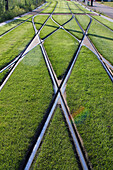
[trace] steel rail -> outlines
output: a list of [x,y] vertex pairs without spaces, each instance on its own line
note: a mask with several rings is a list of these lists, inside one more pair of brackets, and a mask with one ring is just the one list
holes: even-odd
[[[69,34],[75,39],[79,42],[81,41],[72,34],[68,31],[61,25],[55,21],[52,17],[51,15],[51,17],[52,21],[58,25],[58,26]],[[73,15],[72,18],[73,20]]]
[[44,135],[48,126],[53,115],[55,109],[57,105],[59,98],[59,94],[56,94],[56,98],[54,102],[50,112],[45,123],[41,132],[34,147],[32,152],[26,165],[24,170],[29,170],[31,166],[35,156],[40,145]]
[[[0,38],[4,36],[5,35],[19,26],[26,22],[30,19],[32,18],[32,16],[22,22],[18,24],[4,33],[0,35]],[[38,9],[42,7],[42,5],[37,8],[35,9]],[[47,7],[45,7],[42,11],[46,8]],[[16,18],[15,20],[17,20]],[[45,2],[45,4],[46,4],[46,3]],[[39,11],[39,13],[40,13],[40,12]],[[20,17],[20,19],[21,19],[21,18]]]
[[[113,30],[106,25],[99,21],[97,20],[99,19],[97,19],[92,16],[89,16],[92,18],[98,22],[98,23],[102,25],[108,29],[112,32],[113,32]],[[84,8],[85,8],[80,2],[79,4]],[[88,15],[86,12],[81,9],[82,11]],[[90,11],[93,13],[96,13],[91,10]],[[98,15],[98,16],[102,17],[99,15]],[[79,8],[79,7],[78,6],[78,8]]]
[[[43,38],[43,42],[44,41],[53,34],[60,29],[62,28],[60,27],[57,28],[57,29],[53,31],[45,37]],[[62,26],[63,26],[69,22],[70,22],[70,18],[69,20],[65,22]]]
[[[16,61],[20,58],[21,54],[22,53],[24,52],[21,52],[15,59],[6,66],[0,70],[0,74],[1,73],[7,69],[14,64],[15,64]],[[34,37],[31,42],[27,47],[27,49],[26,47],[23,51],[27,50],[28,47],[29,49],[29,46],[35,38],[37,35],[35,36]],[[33,17],[30,17],[29,19],[32,18],[32,21],[34,30],[35,30],[35,26],[34,22]],[[41,43],[38,44],[35,46],[33,48],[23,55],[21,56],[23,57],[30,51],[38,45]],[[50,4],[49,2],[48,6],[46,6],[43,10],[47,8]],[[41,7],[42,6],[38,7],[37,9]],[[35,15],[39,15],[40,11],[38,14]],[[27,20],[25,22],[28,20],[27,18]]]
[[[111,68],[113,68],[113,66],[111,65],[111,63],[108,64],[108,61],[103,56],[100,56],[100,54],[99,53],[98,50],[96,48],[93,44],[92,42],[87,35],[88,30],[86,30],[86,33],[85,33],[89,41],[90,41],[91,46],[95,49],[96,53],[95,53],[91,50],[97,56],[98,59],[101,63],[107,74],[108,74],[109,77],[113,83],[113,76],[109,70],[109,67]],[[90,24],[89,24],[89,28],[93,18],[91,16],[84,12],[81,8],[78,7],[77,4],[76,4],[74,2],[75,6],[76,6],[87,15],[90,18]],[[105,61],[103,62],[103,61]],[[107,65],[109,65],[107,66]],[[108,66],[110,66],[108,67]]]
[[61,106],[64,113],[65,118],[69,128],[71,135],[72,136],[75,147],[80,160],[83,170],[88,170],[89,169],[85,159],[81,148],[77,138],[76,136],[72,125],[68,115],[68,110],[65,103],[64,104],[64,100],[62,94],[60,96]]
[[[55,6],[55,7],[52,12],[43,24],[39,30],[36,29],[36,26],[34,26],[35,31],[36,35],[38,33],[39,34],[42,29],[45,25],[46,23],[49,19],[53,13],[56,8],[56,7],[58,3],[58,1]],[[35,18],[38,14],[34,16]],[[33,19],[33,24],[34,22],[34,17]],[[34,25],[35,25],[35,24],[34,23]]]
[[[64,107],[64,102],[62,98],[62,92],[59,90],[62,88],[61,84],[62,84],[61,82],[59,86],[58,84],[58,80],[55,73],[54,72],[54,71],[45,50],[41,41],[40,40],[41,44],[40,44],[43,55],[48,69],[52,80],[54,85],[56,86],[55,93],[55,95],[58,95],[58,100],[60,98],[62,109],[63,107],[64,114],[67,121],[67,123],[69,127],[72,137],[73,138],[76,149],[79,156],[79,158],[81,162],[82,166],[84,170],[87,170],[88,168],[86,161],[84,158],[84,154],[83,156],[82,151],[80,147],[76,136],[74,132],[74,130],[72,126],[70,120],[69,122],[69,117],[67,113],[67,109],[65,105]],[[35,156],[38,149],[42,140],[49,123],[51,119],[53,113],[58,102],[58,101],[57,99],[57,103],[55,103],[55,106],[52,113],[50,112],[49,116],[48,117],[41,133],[34,147],[33,152],[32,152],[28,161],[26,165],[25,170],[28,170],[30,168]]]

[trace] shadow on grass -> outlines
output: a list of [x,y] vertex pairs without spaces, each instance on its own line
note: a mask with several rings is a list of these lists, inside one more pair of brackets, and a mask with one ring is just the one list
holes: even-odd
[[109,38],[109,37],[102,36],[95,34],[88,34],[88,36],[98,37],[99,38],[109,40],[113,41],[113,38]]

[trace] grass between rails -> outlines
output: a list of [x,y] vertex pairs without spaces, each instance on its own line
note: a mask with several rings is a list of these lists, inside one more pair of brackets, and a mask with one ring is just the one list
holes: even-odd
[[53,1],[48,7],[41,12],[42,13],[52,13],[57,3],[56,1]]
[[62,25],[72,18],[72,16],[70,15],[57,15],[55,16],[54,14],[53,19],[61,25]]
[[53,90],[52,85],[42,54],[39,46],[34,49],[23,59],[14,72],[0,93],[0,136],[1,134],[0,143],[0,169],[18,169],[21,162],[27,152],[28,148],[32,141],[38,127],[44,116],[52,98]]
[[47,40],[46,38],[44,45],[50,60],[58,78],[61,79],[64,74],[69,64],[69,63],[71,60],[78,46],[78,42],[70,35],[64,31],[60,29],[61,30],[59,30],[48,38]]
[[58,1],[57,7],[56,8],[54,12],[55,13],[70,13],[70,11],[67,5],[67,2],[65,1]]
[[44,169],[74,169],[79,169],[78,166],[77,159],[76,161],[76,156],[74,152],[71,140],[72,140],[70,136],[69,135],[68,128],[65,122],[63,114],[59,108],[57,108],[57,110],[55,112],[48,128],[45,136],[43,140],[43,142],[33,166],[32,167],[31,169],[37,170]]
[[110,28],[111,29],[113,30],[113,22],[108,21],[108,20],[103,18],[100,16],[93,16],[93,18],[97,19],[99,21]]
[[16,28],[12,31],[0,38],[0,69],[7,65],[7,64],[17,56],[19,55],[22,50],[24,50],[24,49],[26,46],[30,41],[34,35],[34,32],[32,24],[31,19],[29,20],[18,27]]
[[43,28],[40,33],[40,37],[43,39],[45,37],[58,28],[60,27],[56,24],[49,18],[49,20],[48,20]]
[[84,15],[75,15],[75,16],[80,24],[84,30],[86,30],[88,25],[90,21],[90,18],[88,16]]
[[113,65],[113,54],[112,56],[113,52],[113,32],[112,32],[100,24],[96,21],[93,20],[89,30],[88,35],[91,40],[94,44],[95,46],[98,50],[103,56],[104,57]]
[[112,137],[113,127],[113,123],[112,125],[113,119],[112,115],[113,111],[113,85],[107,74],[100,63],[96,56],[90,51],[84,47],[83,47],[81,51],[71,75],[71,76],[67,84],[67,90],[66,88],[68,106],[69,106],[73,117],[75,121],[79,132],[82,138],[90,160],[92,164],[94,169],[112,169],[113,159],[112,161],[113,154],[112,149],[113,141]]
[[82,39],[83,35],[83,34],[80,28],[75,19],[74,17],[70,22],[65,25],[64,28],[66,29],[75,36],[79,39]]
[[73,14],[74,13],[83,13],[83,11],[82,11],[75,5],[76,4],[72,2],[68,2],[70,8]]
[[33,15],[27,15],[25,16],[20,18],[13,21],[9,23],[4,25],[5,26],[0,26],[0,35],[8,31],[22,22],[32,16]]
[[75,3],[80,9],[86,13],[91,13],[93,12],[89,11],[79,4],[80,3],[75,2]]
[[39,15],[34,18],[35,25],[37,29],[38,30],[39,30],[48,17],[49,16],[44,15],[44,16]]

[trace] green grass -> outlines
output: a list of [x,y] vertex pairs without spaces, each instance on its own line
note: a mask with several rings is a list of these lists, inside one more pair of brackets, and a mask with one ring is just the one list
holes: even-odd
[[97,2],[107,6],[112,7],[113,7],[113,2],[105,2],[101,3],[103,2]]
[[73,13],[83,13],[83,11],[82,11],[75,5],[76,4],[72,2],[68,2],[70,8]]
[[53,91],[52,84],[46,67],[39,45],[29,53],[27,55],[21,62],[16,69],[0,93],[0,136],[1,134],[0,141],[0,169],[18,169],[20,164],[26,153],[36,131],[36,130],[44,116],[52,98]]
[[22,50],[24,50],[24,49],[29,42],[32,38],[34,36],[34,32],[32,24],[31,19],[29,20],[21,25],[21,26],[18,27],[12,31],[0,38],[0,69],[7,65],[8,63],[18,55],[19,55]]
[[56,5],[56,1],[53,1],[48,7],[41,12],[42,13],[52,13]]
[[88,16],[84,15],[75,15],[75,16],[84,30],[86,30],[88,25],[90,21],[90,18]]
[[77,4],[78,7],[86,13],[91,13],[94,14],[83,7],[77,2],[74,3]]
[[113,52],[113,33],[109,30],[97,22],[93,20],[93,21],[90,27],[88,34],[89,34],[89,38],[91,39],[95,46],[98,50],[103,56],[104,57],[112,64],[113,64],[113,54],[112,56]]
[[6,70],[1,73],[0,74],[0,86],[2,84],[3,80],[3,79],[5,76],[9,71],[8,69]]
[[58,107],[53,116],[53,118],[48,128],[44,139],[41,147],[34,164],[32,168],[30,168],[35,170],[48,169],[46,170],[55,169],[68,169],[75,170],[79,169],[78,166],[75,153],[74,154],[73,147],[71,141],[72,140],[69,136],[68,128],[67,127],[65,122],[64,117],[61,112],[59,108]]
[[49,2],[45,2],[47,3],[40,8],[41,9],[43,9],[47,7],[50,3]]
[[82,138],[90,160],[92,164],[94,169],[112,169],[113,161],[112,163],[113,154],[112,150],[113,140],[112,136],[113,128],[113,115],[112,117],[113,109],[113,85],[107,74],[100,63],[96,56],[90,51],[85,47],[83,47],[78,58],[71,75],[69,80],[67,84],[66,92],[68,105],[76,123],[79,132]]
[[61,25],[62,25],[66,22],[72,18],[72,16],[70,15],[55,15],[54,14],[53,19]]
[[58,1],[57,7],[56,8],[54,12],[55,13],[70,13],[70,11],[67,5],[67,2],[65,1]]
[[32,16],[33,15],[27,15],[23,17],[22,17],[7,24],[5,24],[5,25],[0,27],[0,35],[6,32],[12,28],[19,24],[28,18]]
[[103,18],[100,16],[93,16],[93,18],[97,19],[99,21],[113,30],[113,22],[108,21],[108,20]]
[[49,18],[49,20],[48,20],[43,28],[40,33],[40,37],[43,39],[45,37],[53,31],[57,29],[58,28],[60,27],[56,24]]
[[53,67],[55,72],[56,72],[56,74],[59,79],[62,78],[62,77],[66,70],[78,46],[78,43],[74,38],[64,31],[60,29],[61,30],[59,30],[48,38],[47,40],[46,38],[44,45],[48,55]]
[[64,28],[68,30],[68,31],[74,35],[79,39],[82,39],[83,35],[83,34],[75,19],[74,17],[70,22],[65,25]]
[[40,28],[46,20],[48,17],[49,16],[43,15],[44,16],[39,15],[34,18],[36,28],[37,28],[38,31]]

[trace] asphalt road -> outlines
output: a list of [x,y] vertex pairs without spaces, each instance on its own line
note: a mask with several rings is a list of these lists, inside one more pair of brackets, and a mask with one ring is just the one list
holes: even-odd
[[111,18],[113,18],[113,8],[111,7],[105,6],[105,5],[94,2],[93,5],[93,7],[89,7],[90,9],[94,9],[106,15]]

